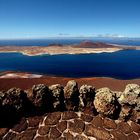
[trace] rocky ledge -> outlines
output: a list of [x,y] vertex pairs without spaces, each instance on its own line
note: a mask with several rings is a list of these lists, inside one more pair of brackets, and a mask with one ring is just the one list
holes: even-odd
[[136,84],[128,84],[123,92],[112,91],[108,88],[95,89],[95,87],[88,85],[84,85],[79,88],[77,83],[73,80],[68,82],[66,86],[64,87],[59,84],[49,86],[49,87],[43,84],[35,85],[31,88],[33,89],[24,91],[20,89],[16,88],[9,89],[8,91],[0,91],[0,139],[5,140],[46,140],[50,139],[73,140],[73,139],[80,140],[96,140],[94,139],[103,140],[138,140],[140,137],[140,86]]

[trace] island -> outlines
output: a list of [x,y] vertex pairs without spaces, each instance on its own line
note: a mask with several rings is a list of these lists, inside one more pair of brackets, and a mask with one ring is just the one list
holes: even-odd
[[84,41],[79,44],[64,45],[58,44],[51,44],[47,46],[14,46],[1,46],[0,49],[0,53],[17,53],[15,52],[22,53],[24,55],[31,56],[42,55],[46,54],[50,55],[67,54],[86,54],[97,53],[101,53],[105,52],[110,53],[123,50],[130,49],[138,50],[139,48],[140,47],[131,46],[119,45],[113,44],[109,44],[100,42],[96,42]]

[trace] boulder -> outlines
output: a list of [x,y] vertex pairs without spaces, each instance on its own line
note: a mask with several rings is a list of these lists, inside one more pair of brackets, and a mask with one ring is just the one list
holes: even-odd
[[128,84],[125,89],[123,93],[118,100],[120,104],[126,104],[138,106],[137,105],[138,100],[140,100],[140,86],[136,84]]
[[34,85],[32,88],[32,93],[31,100],[34,106],[42,110],[52,110],[52,108],[53,104],[52,106],[53,99],[52,95],[49,91],[49,90],[47,86],[43,84],[37,84],[39,85]]
[[[1,107],[0,112],[1,116],[0,127],[5,127],[9,126],[9,127],[13,125],[14,124],[19,121],[20,117],[23,115],[24,111],[24,100],[25,100],[27,96],[25,92],[22,90],[18,88],[12,88],[10,89],[6,92],[2,92],[0,93]],[[10,116],[10,120],[9,118]]]
[[23,107],[23,103],[26,96],[26,93],[22,90],[18,88],[13,88],[9,89],[6,93],[1,93],[0,96],[1,94],[2,106],[4,107],[8,106],[7,107],[16,109],[17,111],[22,109]]
[[67,109],[68,110],[72,110],[77,111],[78,110],[79,100],[79,94],[78,85],[76,81],[72,80],[68,82],[64,89],[65,104]]
[[0,91],[0,108],[2,105],[2,101],[5,96],[6,92],[4,91]]
[[80,91],[79,100],[80,100],[79,104],[79,108],[81,109],[86,107],[93,106],[93,102],[95,95],[95,88],[93,86],[87,85],[82,85],[80,88],[79,93]]
[[118,99],[118,100],[121,105],[121,107],[120,118],[125,119],[133,118],[134,121],[138,121],[139,117],[137,115],[140,110],[140,86],[136,84],[128,84],[125,89],[124,91]]
[[116,100],[116,98],[115,93],[108,88],[100,88],[102,89],[98,89],[96,92],[96,93],[94,101],[94,105],[98,113],[102,113],[101,114],[106,116],[110,116],[114,115],[115,112],[117,107]]
[[51,85],[49,88],[50,91],[53,97],[53,106],[56,111],[61,110],[65,109],[64,108],[64,97],[63,86],[59,85],[61,84],[57,84],[55,85]]

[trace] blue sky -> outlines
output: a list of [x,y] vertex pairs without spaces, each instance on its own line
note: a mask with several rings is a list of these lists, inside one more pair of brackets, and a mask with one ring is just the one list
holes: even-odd
[[140,37],[140,0],[0,0],[0,38],[34,38],[57,37],[88,36],[119,36],[136,37]]

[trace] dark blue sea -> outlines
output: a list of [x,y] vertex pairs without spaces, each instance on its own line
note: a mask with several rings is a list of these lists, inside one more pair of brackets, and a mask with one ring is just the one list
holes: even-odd
[[[0,53],[0,72],[5,71],[15,71],[28,72],[40,74],[53,75],[57,76],[74,77],[110,77],[120,79],[129,79],[140,78],[140,51],[136,50],[122,50],[124,51],[120,51],[111,53],[89,54],[66,55],[57,55],[49,56],[51,55],[33,56],[26,56],[19,53]],[[26,46],[24,45],[33,46],[37,45],[41,46],[45,46],[49,44],[57,43],[64,44],[70,44],[77,43],[81,42],[81,39],[65,40],[64,39],[60,40],[56,39],[57,40],[25,40],[19,41],[21,40],[15,41],[17,40],[7,41],[0,41],[0,45],[15,45]],[[115,44],[136,45],[140,46],[140,42],[139,40],[132,42],[134,41],[128,40],[120,40],[119,43],[116,42],[111,40],[101,41],[103,40],[97,40],[100,42],[105,42],[110,41],[108,42]]]
[[50,55],[34,56],[32,57],[23,55],[18,53],[1,53],[0,56],[0,71],[10,71],[8,70],[17,71],[28,72],[51,75],[59,76],[72,77],[94,77],[92,76],[101,77],[111,77],[119,79],[127,79],[140,78],[140,51],[132,50],[127,50],[125,51],[120,51],[112,53],[89,54],[71,55],[58,55],[48,56]]
[[122,45],[139,46],[140,46],[140,38],[100,38],[94,37],[96,38],[67,38],[63,39],[61,38],[53,39],[55,38],[49,39],[18,39],[14,40],[16,39],[10,40],[0,40],[0,46],[4,46],[8,45],[12,46],[16,45],[14,46],[46,46],[50,44],[63,44],[61,45],[77,44],[83,41],[89,41],[100,42],[116,44]]

